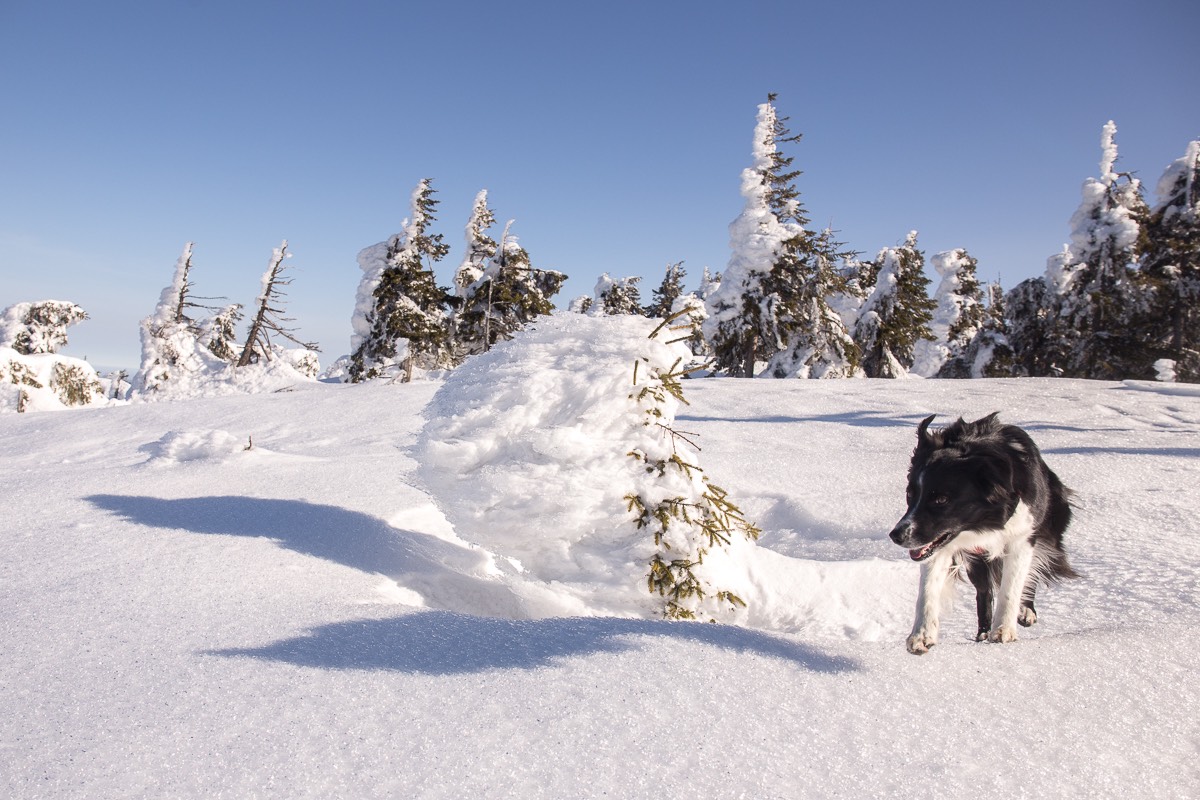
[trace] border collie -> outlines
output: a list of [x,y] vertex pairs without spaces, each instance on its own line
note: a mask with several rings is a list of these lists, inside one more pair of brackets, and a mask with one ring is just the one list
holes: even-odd
[[906,644],[910,653],[922,654],[937,643],[940,611],[949,598],[954,578],[965,576],[975,586],[978,623],[977,641],[1008,642],[1016,640],[1016,625],[1029,626],[1035,623],[1034,595],[1039,581],[1076,577],[1061,543],[1071,518],[1070,492],[1044,462],[1033,440],[1020,428],[999,423],[997,412],[971,423],[960,418],[942,430],[930,430],[933,415],[920,422],[908,476],[906,513],[889,535],[893,542],[909,550],[910,558],[921,563],[921,578],[914,625]]

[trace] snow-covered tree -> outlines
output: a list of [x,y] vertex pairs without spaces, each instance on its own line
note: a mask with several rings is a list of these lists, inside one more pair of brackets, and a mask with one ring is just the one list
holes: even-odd
[[686,274],[682,261],[667,265],[663,281],[658,288],[653,290],[651,303],[644,310],[645,315],[652,318],[664,318],[671,315],[676,299],[683,295],[683,280]]
[[233,363],[237,361],[241,351],[237,344],[236,324],[243,318],[242,305],[235,303],[226,306],[213,315],[197,323],[197,337],[211,353],[226,362]]
[[859,312],[853,336],[862,353],[862,367],[868,377],[900,378],[906,376],[912,365],[915,345],[919,340],[932,338],[929,324],[935,304],[927,295],[929,280],[924,274],[924,255],[917,247],[917,231],[908,234],[904,245],[897,248],[883,248],[875,259],[875,285]]
[[986,307],[978,306],[981,316],[973,334],[968,342],[952,351],[935,375],[939,378],[980,378],[1013,377],[1019,374],[1014,361],[1012,348],[1009,343],[1003,290],[997,282],[987,286],[988,303]]
[[586,308],[587,313],[598,315],[615,315],[642,314],[640,292],[638,285],[642,279],[639,275],[615,279],[608,273],[603,273],[595,285],[593,301]]
[[[716,619],[747,604],[743,598],[722,583],[721,568],[713,565],[727,559],[727,553],[757,539],[761,531],[747,520],[725,491],[711,482],[696,462],[697,449],[687,436],[673,429],[674,410],[684,401],[681,380],[685,367],[680,356],[671,362],[663,358],[665,348],[655,347],[634,365],[632,400],[643,414],[642,434],[627,454],[643,467],[638,485],[624,496],[630,512],[635,515],[634,524],[652,536],[656,550],[650,562],[647,584],[650,592],[663,598],[663,615],[669,619]],[[669,317],[649,334],[651,340],[668,338]]]
[[[780,348],[771,358],[764,373],[777,378],[840,378],[860,376],[860,352],[832,299],[846,291],[845,279],[839,269],[839,263],[847,255],[827,229],[807,242],[803,256],[784,268],[779,266],[767,277],[766,285],[773,287],[772,295],[779,300],[775,309]],[[780,286],[786,280],[790,285]]]
[[1007,293],[1004,302],[1008,344],[1012,347],[1014,375],[1023,376],[1044,377],[1061,375],[1060,365],[1065,357],[1065,348],[1061,346],[1054,308],[1055,293],[1045,276],[1025,280]]
[[434,369],[452,366],[453,360],[449,340],[449,293],[435,283],[433,266],[449,252],[440,235],[428,232],[438,203],[429,179],[423,179],[414,190],[411,201],[411,217],[405,221],[402,232],[359,252],[358,262],[364,273],[358,289],[353,318],[349,375],[354,383],[382,376],[411,375],[413,368]]
[[257,299],[244,345],[238,360],[238,367],[244,367],[253,363],[272,360],[282,348],[271,340],[273,336],[289,341],[310,352],[318,349],[315,343],[300,341],[295,335],[295,330],[284,326],[293,319],[283,316],[282,302],[285,295],[283,288],[291,283],[291,279],[284,276],[286,259],[292,255],[287,252],[288,242],[284,240],[279,247],[274,249],[267,269],[261,278],[261,291]]
[[471,215],[465,227],[465,254],[455,274],[454,287],[457,296],[465,298],[469,290],[481,277],[498,252],[498,243],[486,233],[496,222],[494,212],[488,205],[488,194],[486,189],[479,192],[474,201]]
[[[787,346],[787,330],[781,328],[778,313],[794,306],[800,298],[787,291],[796,283],[788,273],[804,257],[813,237],[804,227],[808,221],[793,182],[800,172],[789,169],[792,159],[783,155],[778,145],[799,140],[799,135],[792,136],[776,112],[773,93],[759,106],[754,136],[752,165],[741,172],[741,193],[744,199],[743,211],[730,225],[731,257],[718,288],[705,299],[709,316],[703,331],[713,350],[717,370],[739,377],[754,377],[758,362],[767,360]],[[767,280],[775,272],[773,286]]]
[[141,366],[133,381],[133,390],[144,395],[161,392],[170,386],[191,383],[193,379],[209,377],[223,369],[227,363],[226,359],[213,353],[198,337],[202,327],[188,316],[189,309],[204,308],[192,300],[190,273],[192,266],[193,243],[188,242],[177,261],[171,284],[163,289],[154,313],[140,322]]
[[104,399],[104,389],[94,369],[85,361],[57,354],[58,349],[68,343],[67,327],[89,318],[86,312],[75,303],[53,300],[17,303],[0,312],[0,410],[24,411],[84,405]]
[[1149,215],[1140,182],[1129,173],[1116,173],[1117,148],[1115,142],[1116,125],[1110,121],[1102,128],[1100,178],[1089,178],[1083,184],[1081,204],[1071,219],[1071,241],[1063,263],[1057,266],[1062,278],[1055,304],[1056,327],[1063,338],[1066,352],[1062,370],[1067,377],[1116,379],[1131,377],[1150,368],[1150,364],[1140,364],[1141,337],[1133,324],[1144,296],[1135,269],[1143,240],[1143,228]]
[[23,355],[55,353],[68,343],[67,328],[89,318],[87,314],[80,306],[70,302],[54,300],[17,303],[0,312],[0,347],[10,348]]
[[551,313],[554,307],[551,299],[560,289],[567,276],[555,270],[542,270],[532,267],[528,253],[510,232],[511,220],[504,230],[500,245],[474,281],[464,289],[461,309],[455,314],[456,344],[465,356],[487,351],[497,342],[512,339],[516,332],[539,316]]
[[935,308],[930,327],[933,338],[919,340],[915,346],[912,373],[924,377],[934,377],[946,362],[958,358],[967,348],[981,327],[985,314],[982,295],[976,274],[977,262],[964,248],[936,253],[930,262],[941,279],[934,295]]
[[1147,243],[1142,270],[1151,292],[1148,324],[1142,329],[1147,340],[1157,343],[1153,355],[1174,361],[1175,379],[1188,382],[1200,382],[1200,282],[1200,139],[1189,143],[1185,154],[1167,167],[1157,184],[1157,200],[1147,224]]

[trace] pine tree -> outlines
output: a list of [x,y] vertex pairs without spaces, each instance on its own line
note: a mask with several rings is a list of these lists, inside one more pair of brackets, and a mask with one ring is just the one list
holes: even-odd
[[935,272],[942,277],[934,296],[935,308],[930,327],[933,338],[919,340],[915,346],[912,372],[923,377],[932,377],[938,374],[944,364],[957,358],[966,350],[980,328],[985,314],[982,294],[977,277],[977,260],[970,256],[965,249],[960,248],[935,254],[931,260]]
[[800,135],[791,135],[773,107],[774,94],[769,94],[768,102],[759,106],[755,131],[752,166],[742,172],[741,192],[745,202],[741,215],[730,225],[731,257],[718,289],[705,299],[709,316],[703,330],[713,349],[716,369],[736,377],[754,377],[758,363],[787,348],[794,320],[803,317],[803,281],[796,273],[812,255],[816,236],[804,228],[809,223],[793,182],[801,172],[789,169],[793,160],[780,151],[779,144],[799,142]]
[[642,315],[642,310],[639,286],[641,276],[632,276],[614,280],[608,273],[603,273],[595,286],[593,303],[588,304],[587,313],[603,315]]
[[438,205],[429,179],[421,180],[412,195],[412,217],[405,221],[403,232],[362,251],[357,259],[365,274],[359,286],[354,316],[350,376],[354,383],[382,376],[411,375],[414,368],[434,369],[452,366],[453,360],[449,340],[449,309],[452,303],[448,291],[437,286],[432,266],[449,252],[440,235],[428,232]]
[[854,333],[854,339],[861,349],[863,370],[868,377],[898,378],[906,375],[913,362],[914,349],[918,340],[933,337],[929,327],[935,303],[927,295],[929,280],[924,274],[924,255],[916,246],[917,232],[912,230],[901,247],[882,249],[875,260],[875,284],[871,294],[863,304]]
[[74,303],[54,300],[18,303],[0,312],[0,347],[12,348],[21,355],[52,354],[68,344],[67,328],[89,318],[85,310]]
[[1142,270],[1151,292],[1147,324],[1138,327],[1145,339],[1156,344],[1149,358],[1165,358],[1175,362],[1174,369],[1177,381],[1200,382],[1200,313],[1196,310],[1200,299],[1200,140],[1190,142],[1184,155],[1167,167],[1157,186],[1157,202],[1147,223],[1147,241]]
[[555,270],[542,270],[532,267],[528,253],[510,233],[511,220],[503,232],[501,243],[476,280],[465,289],[462,309],[455,315],[458,346],[467,356],[489,350],[495,343],[512,339],[516,332],[539,316],[551,313],[554,307],[551,299],[560,289],[567,276]]
[[134,390],[143,393],[154,393],[164,390],[173,383],[185,382],[191,378],[214,374],[224,368],[227,362],[213,354],[198,338],[202,327],[189,314],[189,309],[208,308],[195,302],[192,294],[191,271],[194,244],[188,241],[176,264],[171,284],[163,289],[154,313],[141,321],[140,327],[142,355],[141,366],[133,381]]
[[[789,299],[776,307],[777,333],[782,347],[772,356],[764,373],[777,378],[842,378],[860,375],[860,353],[844,321],[830,300],[846,291],[846,280],[837,266],[848,255],[834,238],[832,231],[827,229],[804,245],[803,258],[789,264],[787,269],[778,267],[768,276],[767,285],[774,288],[773,297]],[[785,288],[779,285],[783,279],[794,284]]]
[[652,318],[666,318],[672,314],[675,302],[683,293],[683,280],[686,274],[682,261],[667,265],[665,277],[659,287],[653,290],[651,303],[642,310],[645,315]]
[[463,259],[455,275],[454,281],[456,294],[460,297],[466,298],[471,286],[482,277],[489,264],[495,257],[498,251],[498,243],[486,233],[496,222],[494,212],[488,205],[488,194],[486,189],[479,192],[474,201],[471,215],[465,228],[466,251]]
[[1054,296],[1044,276],[1024,280],[1006,294],[1004,301],[1007,338],[1012,350],[1013,370],[1016,376],[1044,377],[1060,375],[1062,370],[1055,365],[1062,362],[1064,350],[1057,344],[1060,340],[1056,331],[1056,319],[1054,315]]
[[203,320],[197,324],[198,339],[205,345],[212,354],[224,361],[232,363],[238,360],[241,351],[235,347],[237,337],[236,324],[243,318],[242,305],[234,303],[224,307],[214,315]]
[[1117,127],[1111,121],[1103,127],[1100,178],[1090,178],[1084,182],[1082,203],[1071,219],[1072,232],[1068,259],[1062,268],[1068,277],[1056,299],[1057,320],[1066,351],[1062,374],[1068,377],[1112,379],[1145,376],[1151,365],[1137,363],[1145,358],[1133,322],[1145,295],[1135,270],[1142,243],[1144,226],[1149,215],[1139,181],[1129,173],[1116,173],[1117,148],[1114,139]]
[[[730,574],[719,565],[728,561],[729,552],[746,547],[760,536],[759,528],[749,522],[723,489],[712,483],[696,462],[697,448],[687,435],[673,428],[675,409],[685,401],[681,379],[687,371],[681,357],[662,358],[671,351],[656,346],[633,365],[633,390],[629,397],[643,416],[643,434],[628,453],[638,464],[641,478],[625,497],[628,510],[635,515],[634,524],[652,535],[656,551],[650,561],[647,588],[663,600],[662,614],[669,619],[705,619],[713,621],[748,604],[726,583]],[[669,334],[670,316],[651,332],[649,339],[663,341]]]
[[246,339],[237,363],[240,368],[261,361],[271,361],[278,347],[271,340],[272,335],[285,339],[309,351],[317,351],[316,343],[300,341],[294,334],[294,329],[285,327],[284,323],[294,321],[290,318],[283,316],[282,300],[285,295],[283,288],[291,283],[291,279],[284,277],[285,261],[291,255],[287,252],[288,242],[284,240],[279,248],[274,249],[266,271],[261,280],[262,289],[257,301]]
[[1014,377],[1019,374],[1014,359],[1013,349],[1009,343],[1004,294],[998,282],[987,286],[988,302],[986,308],[980,305],[981,316],[976,329],[969,342],[954,351],[947,359],[936,374],[936,378],[987,378]]

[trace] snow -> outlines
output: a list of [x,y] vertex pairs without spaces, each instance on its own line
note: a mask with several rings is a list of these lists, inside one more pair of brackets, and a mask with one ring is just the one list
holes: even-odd
[[[703,468],[764,531],[752,556],[757,592],[745,626],[666,622],[622,608],[615,612],[556,573],[549,551],[556,492],[585,498],[611,490],[602,467],[622,431],[599,365],[623,359],[635,336],[617,321],[576,317],[582,329],[538,324],[542,355],[518,355],[522,338],[464,366],[444,382],[341,384],[299,382],[292,391],[0,416],[6,556],[0,562],[0,795],[15,798],[282,796],[419,797],[1182,797],[1200,794],[1200,669],[1191,635],[1200,619],[1200,543],[1194,535],[1200,472],[1200,399],[1189,385],[1044,379],[948,381],[688,381],[674,423],[700,443]],[[1085,577],[1041,592],[1038,624],[1007,645],[974,643],[973,597],[963,590],[932,653],[917,658],[905,652],[919,569],[885,535],[903,511],[904,474],[920,417],[975,418],[994,411],[1030,431],[1053,468],[1077,493],[1076,519],[1066,538],[1073,563]],[[435,457],[434,444],[456,441],[494,452],[488,479],[509,511],[475,516],[483,489],[456,449]],[[594,548],[594,574],[614,583],[619,557]],[[518,385],[521,363],[540,364],[545,390]],[[564,353],[583,331],[592,341],[567,374]],[[583,475],[586,459],[559,459],[565,442],[596,459],[597,474]],[[542,543],[514,541],[521,506]],[[537,483],[515,452],[543,457]],[[519,574],[505,549],[526,546]]]

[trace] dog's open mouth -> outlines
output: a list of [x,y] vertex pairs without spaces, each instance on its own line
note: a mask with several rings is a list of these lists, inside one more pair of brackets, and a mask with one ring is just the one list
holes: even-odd
[[932,542],[918,549],[909,550],[910,558],[915,561],[922,561],[928,558],[938,549],[947,543],[954,535],[954,533],[947,533],[940,536]]

